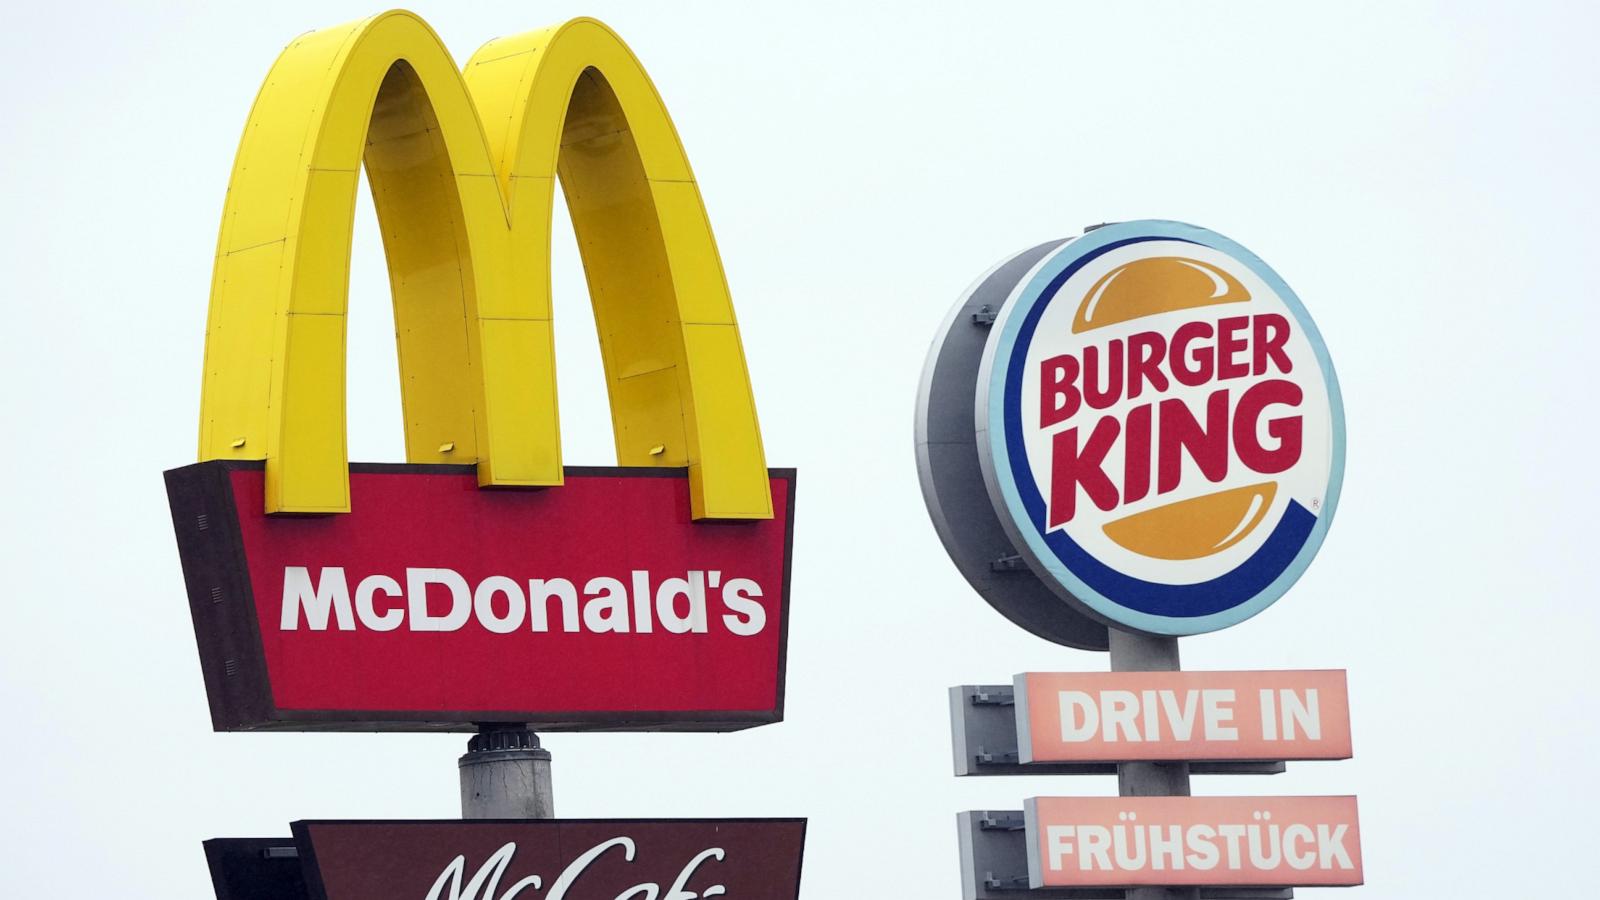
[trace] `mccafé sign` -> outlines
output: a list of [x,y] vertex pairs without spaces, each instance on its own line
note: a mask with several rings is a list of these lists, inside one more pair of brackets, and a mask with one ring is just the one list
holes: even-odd
[[1280,597],[1305,569],[1321,544],[1336,506],[1343,468],[1343,415],[1332,363],[1309,315],[1283,280],[1255,255],[1213,231],[1173,222],[1141,221],[1104,226],[1060,246],[1033,266],[994,320],[979,372],[976,399],[977,451],[990,497],[1017,550],[1043,580],[1084,614],[1108,624],[1164,636],[1215,631],[1252,616]]
[[[705,209],[675,128],[643,68],[613,31],[588,18],[484,45],[460,71],[432,29],[411,13],[393,12],[297,38],[276,61],[250,113],[227,193],[209,308],[197,464],[167,472],[168,490],[215,728],[424,729],[510,721],[552,727],[728,729],[781,720],[795,472],[767,468],[738,326]],[[350,464],[345,445],[345,336],[351,225],[361,167],[372,189],[391,277],[406,438],[406,464]],[[619,467],[565,467],[560,448],[550,294],[550,228],[558,173],[582,251],[606,370]]]
[[667,820],[306,821],[292,823],[293,839],[216,839],[205,845],[218,900],[268,896],[281,900],[700,900],[722,897],[743,900],[795,900],[798,896],[805,821],[796,819],[671,819]]

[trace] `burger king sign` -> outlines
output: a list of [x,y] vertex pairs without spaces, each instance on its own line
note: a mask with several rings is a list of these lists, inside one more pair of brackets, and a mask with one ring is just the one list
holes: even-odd
[[1274,603],[1303,572],[1319,548],[1335,510],[1342,477],[1344,426],[1338,386],[1326,348],[1300,300],[1274,271],[1245,248],[1209,230],[1166,220],[1112,224],[1034,253],[1035,258],[992,315],[975,379],[973,444],[989,500],[1016,553],[1037,578],[1076,613],[1114,627],[1164,635],[1199,634],[1236,624]]

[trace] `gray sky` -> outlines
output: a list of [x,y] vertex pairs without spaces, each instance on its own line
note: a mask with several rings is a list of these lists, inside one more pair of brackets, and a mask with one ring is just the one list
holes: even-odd
[[[462,62],[483,41],[588,13],[615,26],[643,60],[674,114],[711,212],[739,314],[771,464],[800,468],[786,723],[735,735],[555,735],[557,811],[566,816],[809,815],[804,894],[810,897],[957,897],[955,811],[1015,807],[1032,794],[1114,794],[1114,779],[953,779],[944,688],[1029,670],[1102,670],[1105,659],[1027,637],[980,602],[946,559],[923,510],[912,459],[912,401],[927,342],[962,287],[1003,255],[1103,220],[1167,217],[1213,227],[1260,253],[1296,289],[1324,333],[1344,389],[1350,443],[1344,495],[1322,554],[1288,596],[1254,621],[1182,643],[1186,668],[1349,668],[1356,748],[1353,762],[1296,764],[1275,778],[1196,778],[1197,794],[1359,794],[1370,897],[1497,897],[1564,891],[1589,861],[1597,719],[1592,568],[1597,479],[1579,466],[1600,435],[1591,417],[1596,313],[1596,13],[1579,3],[820,5],[577,3],[416,4]],[[342,2],[11,6],[0,39],[0,155],[6,172],[0,247],[6,286],[0,335],[0,545],[7,578],[0,643],[0,861],[8,895],[209,897],[202,838],[282,834],[297,817],[454,817],[461,736],[212,734],[160,474],[192,460],[211,255],[233,153],[252,97],[279,49],[297,34],[378,10]],[[400,417],[382,252],[369,211],[358,225],[351,292],[350,445],[354,460],[400,461]],[[556,278],[564,450],[571,464],[614,462],[599,357],[569,227],[558,225]]]

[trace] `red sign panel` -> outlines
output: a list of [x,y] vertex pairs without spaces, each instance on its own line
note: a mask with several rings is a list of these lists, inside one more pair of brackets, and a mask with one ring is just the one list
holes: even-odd
[[1014,677],[1020,760],[1025,763],[1097,761],[1349,759],[1352,749],[1346,677],[1342,670],[1310,671],[1197,672],[1027,673]]
[[1238,886],[1352,886],[1364,883],[1356,799],[1348,796],[1322,797],[1190,797],[1034,798],[1026,802],[1025,825],[1031,887]]
[[794,483],[793,470],[772,471],[774,518],[761,522],[692,522],[686,473],[670,469],[568,469],[564,486],[545,490],[480,490],[470,466],[358,465],[351,468],[351,513],[325,516],[265,515],[262,464],[212,461],[167,472],[168,488],[215,727],[219,730],[266,729],[469,730],[473,722],[515,721],[548,730],[569,728],[728,730],[781,720]]
[[579,900],[735,898],[742,900],[795,900],[798,896],[805,825],[804,819],[737,819],[729,820],[653,820],[306,821],[293,823],[293,853],[288,841],[212,840],[206,846],[218,900],[234,900],[248,886],[257,897],[270,885],[283,900]]

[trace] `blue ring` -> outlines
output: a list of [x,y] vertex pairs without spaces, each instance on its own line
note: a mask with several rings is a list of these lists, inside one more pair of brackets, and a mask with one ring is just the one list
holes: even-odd
[[[1208,229],[1171,221],[1145,220],[1104,226],[1072,242],[1040,264],[1014,300],[1003,309],[996,333],[987,391],[985,444],[1003,501],[1002,513],[1012,519],[1025,542],[1024,550],[1074,598],[1104,620],[1148,632],[1169,635],[1200,634],[1234,625],[1269,607],[1302,575],[1321,545],[1337,507],[1344,469],[1345,433],[1342,397],[1330,358],[1319,331],[1296,295],[1270,267],[1242,246]],[[1266,542],[1242,564],[1210,581],[1186,585],[1170,585],[1136,579],[1093,558],[1062,531],[1044,530],[1044,502],[1022,447],[1020,412],[1007,416],[1007,410],[1019,410],[1021,377],[1035,326],[1062,284],[1090,260],[1119,247],[1151,240],[1178,240],[1221,250],[1249,268],[1276,292],[1307,336],[1326,384],[1332,421],[1333,457],[1320,517],[1292,501]]]

